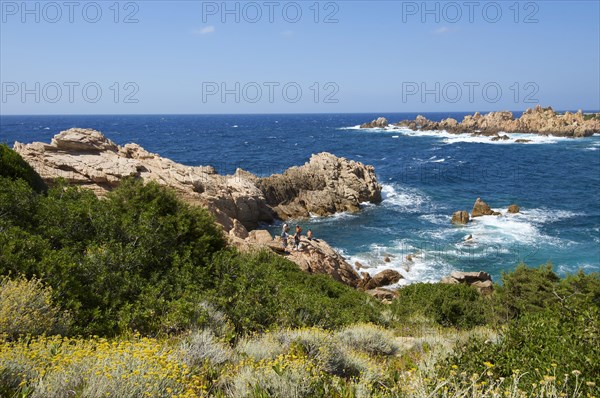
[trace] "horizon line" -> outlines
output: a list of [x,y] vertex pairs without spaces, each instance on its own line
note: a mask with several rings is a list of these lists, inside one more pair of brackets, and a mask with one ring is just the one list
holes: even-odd
[[[59,116],[225,116],[229,115],[234,116],[245,116],[290,115],[338,115],[361,114],[392,114],[415,113],[471,113],[510,112],[514,113],[525,112],[525,110],[478,110],[434,111],[372,111],[350,112],[297,112],[293,113],[287,112],[261,113],[99,113],[95,114],[89,113],[52,113],[28,114],[0,114],[0,117],[14,117],[18,116],[22,117]],[[559,109],[551,108],[556,112],[576,112],[580,110],[585,113],[600,113],[600,109]]]

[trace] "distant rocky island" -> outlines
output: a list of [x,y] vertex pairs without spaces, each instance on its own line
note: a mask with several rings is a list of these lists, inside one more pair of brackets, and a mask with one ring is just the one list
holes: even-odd
[[[580,110],[575,113],[568,112],[560,113],[555,112],[551,107],[543,108],[539,105],[533,109],[527,109],[519,118],[515,118],[512,112],[507,111],[491,112],[483,115],[477,112],[472,115],[468,115],[460,122],[452,118],[448,118],[438,122],[430,120],[420,115],[413,120],[405,120],[391,125],[386,118],[381,117],[368,123],[362,124],[360,128],[408,128],[415,131],[444,131],[455,134],[466,134],[491,136],[493,140],[508,140],[509,137],[499,133],[519,133],[547,135],[576,138],[589,136],[600,133],[600,113],[585,114]],[[520,139],[515,142],[527,142],[527,139]]]

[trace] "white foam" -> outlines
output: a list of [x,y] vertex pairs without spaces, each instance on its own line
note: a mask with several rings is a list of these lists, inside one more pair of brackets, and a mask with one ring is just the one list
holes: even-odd
[[545,208],[536,208],[532,209],[528,209],[522,210],[518,213],[514,214],[507,214],[507,216],[517,220],[522,220],[529,221],[535,224],[545,224],[576,217],[585,216],[585,214],[564,210],[556,210]]
[[233,125],[232,128],[238,128],[238,125]]
[[[595,151],[600,149],[600,141],[594,141],[590,146],[585,148],[585,150],[591,151]],[[596,137],[596,134],[595,135]]]
[[339,128],[339,130],[361,130],[370,132],[374,133],[393,132],[398,131],[407,130],[411,131],[408,128],[399,126],[391,125],[381,128],[382,127],[365,128],[361,128],[360,124],[355,126],[343,127]]
[[427,214],[419,216],[419,218],[427,221],[434,224],[447,226],[450,223],[451,217],[447,215],[443,214]]
[[321,216],[311,213],[310,214],[310,223],[314,223],[333,222],[346,219],[351,219],[359,216],[355,213],[345,212],[341,212],[328,216]]
[[[502,140],[492,141],[493,136],[489,136],[481,135],[479,136],[468,133],[450,133],[445,130],[425,130],[415,131],[403,126],[388,125],[386,128],[361,128],[359,124],[358,126],[343,127],[339,130],[362,130],[374,133],[381,133],[398,132],[404,135],[416,137],[421,136],[439,137],[443,138],[443,142],[450,144],[464,142],[505,145],[510,144],[551,144],[563,141],[572,140],[567,137],[548,136],[540,134],[514,133],[508,133],[500,132],[499,134],[508,136],[509,140]],[[528,142],[516,143],[518,139],[528,140]]]
[[[408,244],[401,242],[397,242],[397,246],[389,246],[371,245],[369,252],[355,255],[348,258],[349,262],[353,264],[357,261],[361,263],[365,268],[361,269],[362,272],[368,272],[371,276],[388,269],[394,270],[400,273],[404,277],[399,282],[388,287],[393,288],[417,282],[438,282],[442,277],[451,273],[454,269],[453,267],[431,252],[421,251]],[[383,261],[386,256],[389,258],[389,262]],[[410,253],[412,261],[406,259]]]
[[[510,144],[521,144],[525,145],[530,144],[553,144],[558,142],[570,140],[569,138],[565,137],[547,136],[539,134],[507,133],[502,132],[498,134],[509,136],[509,140],[501,140],[493,141],[491,136],[477,136],[470,134],[451,134],[445,131],[442,131],[445,137],[444,142],[450,144],[462,142],[480,143],[489,144],[507,145]],[[516,143],[518,139],[528,140],[529,142]]]
[[413,188],[395,186],[394,184],[382,184],[382,204],[407,213],[419,212],[421,207],[425,204],[429,202],[429,198],[423,193],[417,189]]

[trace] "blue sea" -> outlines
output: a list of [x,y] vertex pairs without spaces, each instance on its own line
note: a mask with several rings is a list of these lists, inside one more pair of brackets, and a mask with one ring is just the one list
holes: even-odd
[[[361,212],[300,221],[305,230],[312,229],[315,236],[325,239],[352,263],[359,261],[372,272],[387,268],[396,269],[406,277],[401,284],[419,281],[436,281],[454,270],[487,271],[498,281],[502,272],[512,269],[522,262],[534,267],[550,261],[561,276],[582,269],[587,272],[600,272],[600,135],[578,140],[541,136],[526,144],[491,141],[486,137],[400,130],[365,130],[354,127],[382,115],[394,122],[414,118],[417,114],[396,114],[208,115],[54,116],[0,116],[0,142],[49,142],[56,133],[72,127],[95,128],[119,144],[134,142],[153,152],[188,165],[212,165],[221,173],[233,173],[238,166],[262,176],[284,171],[288,167],[305,163],[313,153],[325,151],[375,166],[376,174],[383,185],[384,199],[380,205],[364,204]],[[511,203],[521,206],[521,214],[480,217],[467,226],[455,227],[449,222],[455,210],[470,210],[478,196],[503,213]],[[467,113],[423,113],[433,121],[453,117],[460,120]],[[277,234],[279,225],[266,226]],[[469,243],[464,240],[470,234],[473,238]],[[409,253],[414,261],[406,260]]]

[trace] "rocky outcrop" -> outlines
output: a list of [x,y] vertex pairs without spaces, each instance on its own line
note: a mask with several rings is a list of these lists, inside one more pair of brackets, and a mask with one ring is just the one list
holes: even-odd
[[[483,135],[492,136],[492,141],[509,140],[508,136],[499,134],[500,132],[511,133],[523,133],[549,135],[569,137],[586,137],[600,132],[600,114],[585,114],[580,110],[575,113],[567,112],[560,114],[555,112],[551,107],[543,108],[539,105],[533,109],[528,109],[518,118],[514,118],[512,112],[503,111],[499,112],[493,112],[483,115],[478,112],[472,115],[465,116],[462,122],[449,118],[439,122],[431,121],[420,115],[413,120],[404,120],[394,125],[400,127],[407,127],[413,130],[444,130],[450,133],[469,133],[475,135]],[[375,121],[361,126],[371,127]],[[514,142],[528,142],[528,140],[519,139]]]
[[282,174],[261,178],[239,168],[233,175],[221,176],[210,166],[193,167],[182,165],[145,150],[135,143],[119,146],[95,130],[74,128],[60,133],[53,138],[50,144],[39,143],[25,144],[15,143],[14,148],[50,185],[59,176],[71,184],[91,189],[101,196],[117,187],[124,177],[140,178],[173,188],[181,198],[189,203],[207,208],[228,234],[231,243],[241,249],[268,248],[287,257],[306,272],[327,274],[339,281],[354,287],[358,286],[361,278],[351,265],[323,240],[304,240],[304,251],[287,253],[279,242],[265,230],[249,230],[257,227],[260,222],[272,222],[278,215],[282,218],[307,216],[311,214],[328,215],[340,211],[357,211],[361,202],[381,202],[381,188],[376,179],[373,167],[325,153],[314,155],[304,166],[292,168]]
[[388,127],[389,123],[387,119],[383,117],[379,117],[378,119],[372,121],[372,122],[363,124],[359,127],[361,128],[383,128]]
[[471,217],[474,218],[486,215],[500,215],[500,213],[498,212],[493,211],[488,204],[479,198],[478,197],[474,205],[471,213]]
[[481,272],[465,272],[455,271],[449,276],[442,278],[441,283],[452,284],[458,284],[460,283],[469,285],[475,288],[482,294],[490,294],[493,290],[493,284],[491,276],[489,273],[480,271]]
[[233,239],[233,244],[237,247],[243,250],[253,250],[257,248],[266,248],[283,255],[288,259],[298,265],[300,269],[308,273],[323,274],[329,275],[334,279],[355,288],[361,283],[361,277],[347,261],[322,239],[316,240],[317,239],[308,240],[305,236],[301,237],[302,250],[297,251],[292,249],[288,246],[289,251],[284,249],[279,236],[273,239],[268,231],[264,230],[252,230],[244,241],[238,238]]
[[511,204],[508,208],[508,213],[510,213],[515,214],[520,212],[520,208],[519,206],[515,204]]
[[245,177],[246,172],[239,170],[233,176],[221,176],[210,166],[189,167],[145,150],[137,144],[117,145],[97,131],[86,129],[71,129],[60,133],[53,138],[51,144],[37,143],[27,144],[15,143],[14,148],[49,184],[58,177],[65,178],[70,184],[92,189],[97,195],[103,195],[117,186],[124,177],[140,178],[173,188],[181,198],[190,203],[207,207],[227,232],[236,231],[242,236],[246,233],[244,229],[255,228],[260,221],[269,222],[276,216],[267,204],[263,194],[255,185],[251,179]]
[[462,225],[467,224],[470,220],[469,213],[466,211],[458,211],[454,213],[453,212],[451,223],[457,225]]
[[292,168],[283,174],[262,179],[239,168],[234,175],[221,176],[210,166],[194,167],[183,165],[149,152],[136,144],[117,145],[96,130],[74,128],[60,133],[53,138],[50,144],[40,143],[25,144],[15,143],[14,148],[49,184],[58,177],[64,178],[71,184],[91,189],[99,195],[103,195],[116,187],[124,177],[140,178],[173,188],[187,202],[207,208],[230,235],[246,239],[248,229],[256,228],[260,222],[272,222],[279,214],[285,218],[290,216],[327,215],[340,211],[357,211],[361,202],[379,202],[381,198],[381,187],[377,182],[373,167],[325,153],[314,155],[305,166]]
[[368,273],[364,272],[362,274],[362,279],[357,287],[361,290],[372,290],[378,288],[395,284],[403,278],[399,272],[389,269],[387,269],[378,273],[371,277]]
[[278,174],[259,179],[256,184],[264,196],[268,205],[274,210],[279,218],[283,219],[308,217],[312,215],[323,216],[345,211],[354,212],[358,211],[362,202],[380,203],[381,199],[381,186],[377,181],[373,166],[366,166],[361,163],[337,157],[328,153],[321,153],[311,157],[309,162],[302,166],[290,168],[282,174]]
[[388,289],[380,288],[375,288],[377,289],[368,290],[364,292],[366,293],[382,302],[382,303],[387,304],[391,304],[394,299],[399,295],[397,291],[393,291]]

